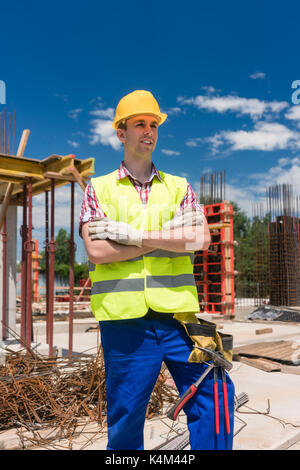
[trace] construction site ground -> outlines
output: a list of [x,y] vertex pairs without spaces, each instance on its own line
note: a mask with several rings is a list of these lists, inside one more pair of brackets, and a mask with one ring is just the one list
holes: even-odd
[[[300,365],[284,365],[280,371],[267,372],[244,362],[234,360],[232,370],[230,374],[235,384],[236,396],[245,391],[250,400],[235,412],[235,427],[234,450],[300,450]],[[300,344],[300,323],[260,321],[251,321],[246,319],[247,311],[236,312],[235,319],[225,319],[220,316],[202,315],[202,317],[215,322],[222,332],[233,334],[234,348],[261,342],[272,342],[282,340],[291,341],[295,348]],[[160,414],[145,422],[145,449],[150,450],[160,445],[169,439],[187,430],[184,413],[180,413],[179,419],[174,423],[166,417],[163,410]],[[74,327],[73,348],[74,352],[91,354],[96,352],[99,345],[99,332],[95,321],[92,315],[85,318],[75,318]],[[68,321],[54,321],[54,342],[59,355],[67,355],[68,349]],[[101,432],[97,435],[97,423],[89,422],[85,429],[85,433],[89,433],[92,437],[88,445],[84,446],[85,450],[106,450],[107,438],[106,433]],[[33,327],[34,339],[33,347],[43,354],[47,354],[47,350],[45,331],[45,320],[35,318]],[[16,428],[0,432],[0,446],[4,449],[21,449],[21,445],[18,429]],[[80,433],[73,439],[72,450],[80,449],[83,444]],[[48,447],[33,446],[32,449],[44,449]],[[57,445],[64,445],[60,440]],[[262,332],[268,328],[269,332]]]

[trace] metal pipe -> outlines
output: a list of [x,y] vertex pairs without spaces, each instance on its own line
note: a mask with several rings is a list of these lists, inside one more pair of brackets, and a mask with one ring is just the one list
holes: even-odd
[[54,224],[55,218],[54,214],[55,206],[55,180],[51,178],[51,230],[49,248],[49,310],[48,314],[49,318],[49,356],[52,357],[53,355],[53,332],[54,310],[54,281],[55,259],[55,251],[54,228]]
[[46,292],[46,341],[48,345],[49,343],[49,214],[48,195],[48,191],[45,191],[45,270]]
[[34,240],[35,244],[34,258],[33,267],[33,302],[38,302],[39,300],[39,294],[38,275],[38,265],[39,249],[39,245],[38,240]]
[[7,330],[6,326],[7,318],[7,311],[6,313],[7,307],[7,244],[6,221],[6,217],[3,222],[2,235],[2,277],[3,275],[2,282],[2,294],[3,292],[2,299],[2,340],[7,340]]
[[29,347],[33,339],[32,334],[32,253],[33,249],[32,232],[32,178],[29,178],[28,189],[28,240],[26,241],[25,248],[27,256],[27,280],[26,287],[27,293],[27,297],[26,319],[26,342]]
[[70,230],[70,260],[69,283],[69,342],[68,355],[70,359],[72,358],[73,346],[73,317],[74,295],[74,256],[75,252],[74,237],[74,182],[71,182],[71,207]]
[[0,116],[0,149],[1,153],[4,153],[2,147],[2,137],[3,121],[3,114],[1,111]]
[[4,134],[3,132],[4,138],[4,151],[5,155],[7,152],[7,148],[6,133],[6,109],[4,109],[3,114],[4,112],[3,122],[3,126]]
[[7,153],[10,154],[10,143],[11,127],[11,113],[9,113],[8,116],[8,123],[9,121],[8,126],[8,149]]
[[14,110],[13,123],[13,149],[12,154],[14,155],[15,139],[15,124],[16,110]]
[[25,246],[27,239],[27,189],[26,184],[23,184],[23,223],[21,227],[22,247],[22,251],[21,286],[21,336],[22,341],[25,342],[26,330],[26,308],[27,302],[26,304],[27,293],[26,288],[27,280],[27,267],[26,269],[27,264]]

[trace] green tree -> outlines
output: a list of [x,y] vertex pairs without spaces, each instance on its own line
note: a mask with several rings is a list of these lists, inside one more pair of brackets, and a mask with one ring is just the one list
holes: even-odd
[[56,244],[55,260],[55,264],[60,265],[69,265],[70,263],[70,236],[64,229],[60,229],[55,240],[57,245]]
[[[55,274],[62,278],[67,280],[69,278],[70,262],[70,235],[64,229],[60,229],[55,239],[56,243],[55,260]],[[88,265],[84,263],[85,264],[78,264],[75,259],[74,264],[74,277],[75,283],[78,283],[79,279],[86,279],[88,276]],[[41,251],[41,256],[39,260],[39,266],[42,273],[46,271],[46,261],[45,250]]]
[[269,271],[268,262],[268,224],[270,220],[270,214],[267,214],[262,218],[256,216],[251,220],[240,208],[237,203],[232,202],[235,213],[234,218],[234,238],[239,244],[234,247],[235,269],[239,273],[236,279],[236,291],[238,296],[243,297],[248,297],[265,298],[268,294],[269,289],[268,284],[269,280],[268,275]]

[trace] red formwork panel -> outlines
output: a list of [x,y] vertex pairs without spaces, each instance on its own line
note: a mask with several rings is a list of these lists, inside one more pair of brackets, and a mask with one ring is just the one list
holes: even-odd
[[233,249],[234,245],[233,232],[233,207],[228,201],[221,202],[204,206],[204,210],[211,234],[211,244],[208,250],[195,252],[194,265],[194,274],[197,286],[200,309],[205,312],[215,314],[224,314],[234,316],[234,253]]

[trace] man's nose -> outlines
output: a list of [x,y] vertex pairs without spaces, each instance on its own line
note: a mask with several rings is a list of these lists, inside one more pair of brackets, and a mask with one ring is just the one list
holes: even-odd
[[153,135],[153,130],[151,126],[152,125],[146,125],[144,129],[144,134],[151,135]]

